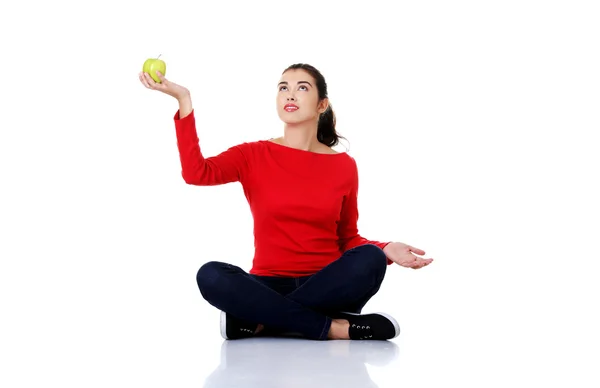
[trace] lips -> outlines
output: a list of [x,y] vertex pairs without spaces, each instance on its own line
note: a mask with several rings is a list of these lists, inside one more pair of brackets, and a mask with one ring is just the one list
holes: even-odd
[[296,105],[292,104],[287,104],[284,106],[284,110],[287,112],[293,112],[299,109]]

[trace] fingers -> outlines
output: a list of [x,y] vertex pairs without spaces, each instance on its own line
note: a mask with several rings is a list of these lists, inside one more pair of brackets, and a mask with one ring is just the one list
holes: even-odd
[[424,267],[430,264],[433,260],[434,259],[427,259],[417,258],[417,259],[411,266],[411,268],[415,269],[419,269]]
[[145,76],[145,74],[144,72],[140,72],[139,75],[140,82],[147,88],[150,88],[150,86]]
[[409,259],[408,261],[398,262],[398,264],[404,267],[415,269],[419,269],[424,267],[430,264],[433,260],[434,259],[425,259],[418,257],[413,257],[413,260]]
[[405,267],[415,269],[419,269],[424,267],[430,264],[433,260],[434,259],[428,258],[430,259],[426,259],[419,257],[413,256],[413,258],[399,264]]
[[157,84],[158,85],[150,76],[147,72],[141,72],[140,74],[140,78],[145,87],[149,88],[150,89],[156,89]]
[[165,78],[163,74],[157,71],[157,76],[161,82],[157,82],[151,77],[149,73],[145,72],[140,72],[140,79],[143,85],[148,89],[157,90],[170,94],[168,91],[170,87],[169,81]]

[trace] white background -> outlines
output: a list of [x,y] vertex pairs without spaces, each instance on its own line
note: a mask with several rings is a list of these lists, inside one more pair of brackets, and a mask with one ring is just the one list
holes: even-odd
[[359,231],[369,239],[402,241],[424,249],[435,262],[419,271],[393,266],[366,311],[385,311],[395,316],[402,326],[399,359],[389,367],[368,367],[373,381],[381,387],[487,386],[554,386],[598,387],[598,317],[599,159],[598,152],[600,64],[598,12],[593,1],[522,1],[475,1],[363,2],[301,1],[207,2],[187,1],[101,2],[13,2],[3,9],[0,26],[2,74],[0,116],[1,199],[0,282],[0,385],[4,387],[59,386],[65,387],[200,386],[219,363],[218,311],[203,301],[195,283],[196,270],[207,260],[228,261],[250,270],[253,248],[251,215],[239,184],[204,188],[185,185],[181,177],[173,120],[178,105],[173,98],[144,88],[137,78],[144,60],[161,54],[167,65],[167,78],[191,89],[203,154],[211,156],[237,143],[282,135],[282,125],[275,112],[276,84],[284,68],[299,61],[314,65],[326,76],[339,130],[360,167]]

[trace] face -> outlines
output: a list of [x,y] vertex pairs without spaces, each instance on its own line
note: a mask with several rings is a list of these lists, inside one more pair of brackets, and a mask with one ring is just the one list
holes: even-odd
[[293,69],[285,72],[281,78],[277,88],[277,112],[281,120],[287,124],[294,124],[309,121],[317,121],[319,116],[327,107],[327,98],[320,102],[314,78],[307,72],[301,69]]

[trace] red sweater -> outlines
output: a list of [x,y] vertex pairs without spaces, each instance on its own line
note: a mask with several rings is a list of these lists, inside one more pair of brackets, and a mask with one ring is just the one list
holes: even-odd
[[208,186],[240,182],[250,207],[254,222],[254,240],[255,252],[250,273],[265,276],[303,276],[313,274],[340,257],[343,252],[354,247],[369,243],[384,248],[388,243],[368,240],[360,236],[357,229],[358,212],[357,207],[358,172],[355,160],[346,153],[322,154],[296,149],[265,140],[246,142],[231,147],[215,156],[207,157],[202,154],[196,129],[194,111],[181,120],[177,111],[174,117],[183,180],[189,185]]

